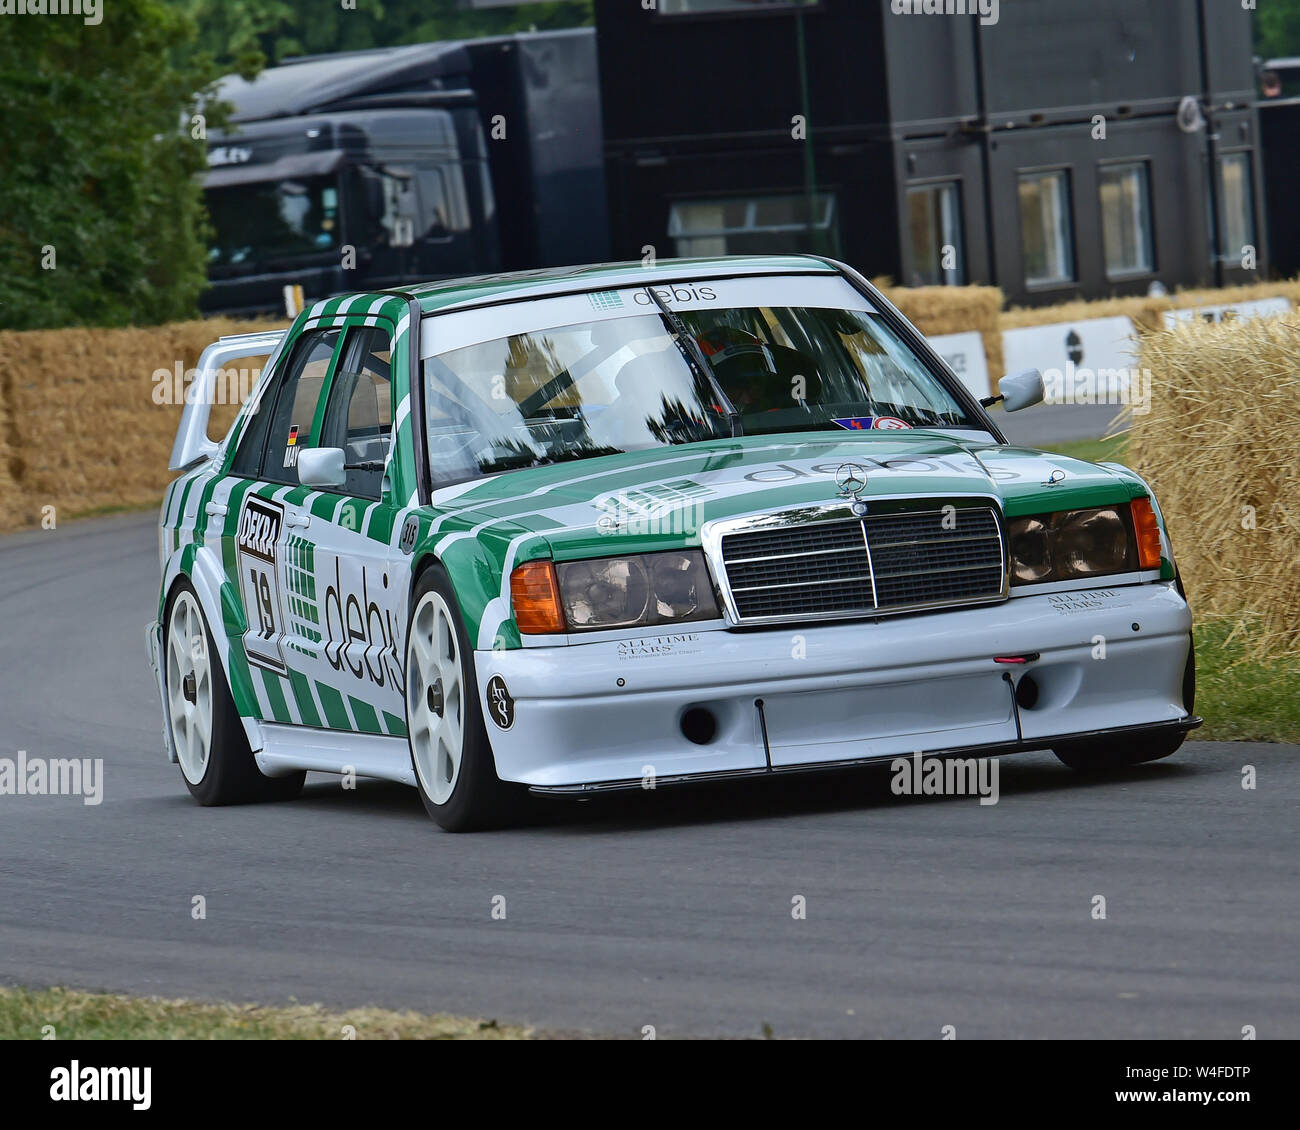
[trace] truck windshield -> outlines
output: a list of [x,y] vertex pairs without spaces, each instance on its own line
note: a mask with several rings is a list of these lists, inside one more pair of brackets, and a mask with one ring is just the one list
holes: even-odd
[[335,177],[315,176],[275,182],[260,182],[210,189],[205,193],[214,234],[208,252],[209,266],[240,266],[331,250],[340,244],[339,188]]
[[[731,436],[736,425],[718,391],[735,407],[744,435],[843,429],[986,427],[969,419],[958,402],[875,312],[821,308],[757,307],[681,312],[671,319],[661,313],[646,313],[511,335],[427,357],[424,363],[426,429],[434,484],[444,485],[506,470]],[[682,342],[672,323],[684,328],[691,340]]]

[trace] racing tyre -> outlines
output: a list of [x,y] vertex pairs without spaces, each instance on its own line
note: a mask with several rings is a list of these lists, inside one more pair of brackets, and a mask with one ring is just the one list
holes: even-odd
[[183,580],[169,602],[165,623],[164,650],[167,721],[186,787],[202,806],[219,806],[265,800],[290,799],[301,791],[306,773],[273,778],[264,776],[257,767],[221,665],[214,652],[211,634],[195,590]]
[[421,799],[430,817],[444,830],[460,833],[507,824],[517,813],[522,792],[498,779],[479,697],[472,649],[449,579],[441,566],[434,564],[424,571],[412,594],[406,651],[406,718],[411,757]]
[[[1117,741],[1064,744],[1053,749],[1057,758],[1070,768],[1079,771],[1101,771],[1119,769],[1162,759],[1170,756],[1180,748],[1186,737],[1185,733]],[[1182,691],[1185,709],[1189,715],[1194,712],[1195,692],[1195,654],[1192,642],[1185,668]]]

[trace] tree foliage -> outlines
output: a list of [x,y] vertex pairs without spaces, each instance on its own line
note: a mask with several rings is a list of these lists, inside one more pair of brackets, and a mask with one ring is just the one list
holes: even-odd
[[1300,0],[1258,0],[1255,17],[1255,41],[1256,53],[1264,59],[1300,56]]
[[[206,145],[192,118],[217,77],[235,70],[250,78],[261,66],[292,54],[319,53],[591,23],[592,0],[577,0],[481,10],[463,9],[458,0],[113,0],[101,3],[101,22],[92,25],[75,16],[7,16],[0,37],[0,301],[0,328],[151,324],[193,317],[206,279],[206,220],[198,175],[206,165]],[[207,129],[221,125],[221,106],[205,105]]]
[[97,25],[73,16],[6,16],[0,46],[0,242],[0,327],[35,328],[75,324],[113,325],[160,322],[192,315],[205,278],[202,205],[194,174],[205,165],[204,145],[177,127],[195,105],[195,95],[220,74],[215,62],[189,50],[195,28],[182,11],[156,0],[114,0]]

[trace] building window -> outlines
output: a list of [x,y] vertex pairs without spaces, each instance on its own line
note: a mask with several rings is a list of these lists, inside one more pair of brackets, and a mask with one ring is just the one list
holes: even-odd
[[1048,172],[1020,174],[1019,191],[1026,284],[1030,286],[1058,285],[1075,281],[1073,237],[1070,210],[1070,190],[1068,173],[1062,170]]
[[658,12],[666,15],[724,12],[751,12],[763,9],[801,7],[816,7],[822,0],[658,0]]
[[910,285],[964,285],[966,279],[962,253],[962,232],[959,184],[955,181],[907,188],[907,203],[912,257]]
[[1250,153],[1235,153],[1222,156],[1219,161],[1220,181],[1220,212],[1222,219],[1220,227],[1220,256],[1226,263],[1241,264],[1247,249],[1255,246],[1255,229],[1253,173]]
[[702,257],[732,254],[774,254],[816,251],[834,254],[838,247],[835,195],[819,192],[812,197],[801,194],[675,202],[670,210],[668,234],[675,242],[676,255],[683,257]]
[[1100,192],[1106,272],[1109,279],[1152,273],[1155,269],[1154,260],[1149,187],[1149,170],[1146,162],[1103,166],[1100,171]]

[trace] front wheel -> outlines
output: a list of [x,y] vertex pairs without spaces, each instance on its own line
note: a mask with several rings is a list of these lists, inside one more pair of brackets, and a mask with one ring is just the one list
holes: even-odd
[[406,650],[406,715],[411,757],[421,799],[429,816],[444,830],[456,832],[476,830],[505,823],[514,813],[517,791],[498,779],[480,705],[472,651],[449,580],[441,566],[433,565],[423,573],[413,592]]

